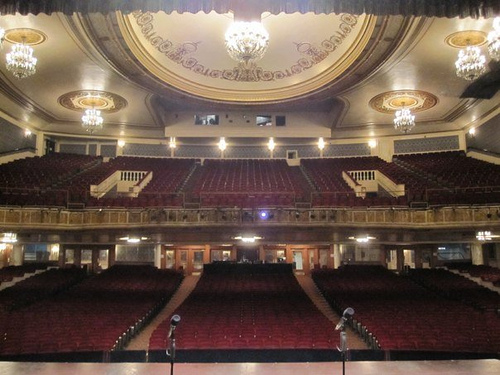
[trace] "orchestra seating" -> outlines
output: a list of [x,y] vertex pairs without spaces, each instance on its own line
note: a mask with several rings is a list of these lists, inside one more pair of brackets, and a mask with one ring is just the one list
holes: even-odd
[[[301,287],[293,274],[291,264],[227,264],[223,262],[205,266],[204,272],[195,289],[176,311],[183,319],[176,331],[176,343],[178,349],[198,349],[202,350],[215,349],[333,349],[339,344],[338,333],[334,331],[334,325],[317,309]],[[166,350],[170,319],[166,319],[150,336],[149,350]]]
[[[62,291],[81,281],[85,278],[85,272],[81,269],[76,268],[62,269],[55,269],[53,268],[46,271],[22,280],[11,286],[0,291],[0,310],[7,312],[24,307]],[[26,266],[16,266],[16,268],[23,268],[36,270],[38,267],[35,265],[28,265]]]
[[432,290],[445,297],[451,299],[461,301],[478,309],[485,310],[489,310],[493,312],[500,311],[500,294],[474,282],[474,281],[444,269],[413,269],[408,273],[412,280],[425,287]]
[[31,274],[39,270],[46,269],[48,264],[33,263],[29,263],[31,264],[26,264],[18,266],[7,266],[0,269],[0,283],[5,282],[10,282],[15,278],[22,277],[26,274]]
[[463,273],[468,273],[472,277],[479,278],[484,281],[493,283],[494,286],[500,287],[500,269],[494,267],[483,265],[473,265],[470,263],[454,263],[446,265],[448,269],[457,270]]
[[407,277],[398,275],[380,266],[360,266],[348,265],[335,270],[318,270],[313,272],[313,279],[330,304],[339,311],[351,306],[355,312],[353,325],[373,346],[386,350],[408,350],[498,353],[500,349],[500,318],[495,311],[477,309],[462,301],[447,298],[417,284]]
[[[0,355],[13,355],[47,353],[109,351],[122,348],[165,304],[169,300],[180,284],[183,275],[171,270],[160,270],[151,266],[120,266],[116,265],[98,275],[90,277],[66,291],[28,306],[10,311],[2,320],[3,339],[0,345]],[[45,288],[43,283],[36,288]]]

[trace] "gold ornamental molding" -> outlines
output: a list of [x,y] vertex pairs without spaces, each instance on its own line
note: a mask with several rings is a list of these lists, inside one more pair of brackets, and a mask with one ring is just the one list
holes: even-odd
[[124,98],[116,94],[110,92],[94,90],[77,90],[79,91],[74,91],[64,94],[58,98],[58,103],[64,107],[71,110],[78,111],[94,108],[98,110],[105,111],[111,113],[116,112],[126,107],[129,103]]
[[427,110],[435,106],[438,102],[438,98],[431,93],[419,90],[396,90],[382,93],[372,98],[369,103],[372,109],[382,113],[393,113],[403,107],[410,109],[413,112],[419,112]]
[[6,31],[4,38],[7,42],[14,44],[24,44],[32,46],[33,45],[37,45],[42,43],[47,40],[47,36],[41,31],[29,28],[16,28],[14,29],[10,29]]
[[467,31],[462,31],[451,34],[445,38],[445,42],[450,46],[456,48],[463,48],[469,46],[480,46],[484,45],[487,41],[487,36],[485,32],[476,30],[465,30]]
[[[118,24],[126,45],[144,67],[159,79],[178,89],[196,96],[220,101],[254,103],[286,100],[315,91],[331,83],[351,66],[363,51],[374,31],[376,16],[357,16],[349,14],[338,15],[339,22],[318,41],[298,40],[273,47],[296,57],[292,60],[281,60],[279,65],[262,66],[260,62],[246,66],[242,64],[213,66],[202,61],[201,46],[208,41],[195,40],[177,41],[170,39],[169,35],[158,30],[157,14],[138,11],[117,18]],[[218,55],[222,59],[229,59],[225,52]],[[220,36],[220,44],[223,45],[223,40]]]

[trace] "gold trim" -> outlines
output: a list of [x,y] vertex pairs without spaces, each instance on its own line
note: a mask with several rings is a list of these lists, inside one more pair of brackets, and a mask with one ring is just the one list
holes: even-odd
[[484,45],[487,41],[487,36],[485,32],[477,30],[467,30],[453,33],[446,37],[445,42],[450,46],[456,48],[463,48],[469,46],[480,46]]
[[94,90],[77,90],[79,91],[74,91],[64,94],[58,98],[58,103],[69,110],[80,111],[83,109],[88,109],[93,108],[110,113],[116,112],[126,107],[128,103],[124,98],[116,94],[110,92]]
[[117,23],[126,44],[132,53],[145,68],[160,80],[180,90],[196,96],[218,101],[227,102],[253,104],[281,101],[293,98],[313,92],[331,83],[353,64],[360,55],[369,41],[375,28],[376,16],[365,16],[357,39],[352,43],[342,56],[338,58],[337,62],[316,76],[306,81],[274,89],[258,90],[246,90],[228,89],[204,85],[168,70],[148,53],[133,30],[130,18],[117,12]]
[[419,112],[427,110],[435,106],[438,102],[438,98],[431,93],[419,90],[393,90],[395,91],[384,92],[373,97],[369,102],[370,107],[375,110],[382,113],[392,113],[403,107],[410,109],[414,112]]
[[47,36],[41,31],[29,28],[16,28],[14,29],[10,29],[6,31],[5,36],[5,40],[13,44],[19,44],[23,43],[27,45],[37,45],[42,43],[47,40]]

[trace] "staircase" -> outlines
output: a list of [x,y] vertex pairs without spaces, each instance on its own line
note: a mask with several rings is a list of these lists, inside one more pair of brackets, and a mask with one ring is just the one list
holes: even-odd
[[[310,276],[300,275],[296,275],[297,280],[305,292],[313,302],[316,307],[335,325],[340,321],[340,316],[333,311],[331,307],[319,291],[316,285]],[[350,349],[370,349],[368,345],[363,340],[350,326],[346,326],[347,342],[347,347]]]
[[171,299],[159,314],[136,336],[128,343],[124,350],[143,350],[147,351],[149,347],[149,340],[151,335],[158,326],[165,320],[170,318],[175,312],[175,311],[189,295],[195,287],[199,280],[199,276],[190,275],[184,278],[178,289]]

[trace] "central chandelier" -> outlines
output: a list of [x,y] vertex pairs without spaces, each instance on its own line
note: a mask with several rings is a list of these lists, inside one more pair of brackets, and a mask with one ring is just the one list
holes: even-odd
[[12,46],[11,52],[6,55],[6,66],[8,70],[12,72],[15,77],[19,79],[25,78],[32,75],[36,73],[36,68],[37,58],[33,57],[33,48],[25,44],[24,39],[22,43],[17,43]]
[[415,125],[415,116],[411,114],[410,109],[404,107],[404,103],[403,108],[395,112],[395,117],[393,121],[395,129],[400,131],[405,134],[411,131]]
[[264,55],[268,47],[269,41],[269,35],[268,33],[260,22],[250,22],[238,21],[233,23],[225,33],[225,46],[230,57],[236,61],[247,64],[261,59]]
[[84,114],[82,117],[82,126],[85,130],[91,134],[96,131],[103,129],[103,119],[100,115],[101,111],[94,108],[89,108],[91,109],[86,109]]
[[495,61],[500,61],[500,17],[496,17],[493,23],[493,29],[488,35],[488,51],[492,59],[497,60]]
[[466,48],[459,51],[458,59],[455,63],[456,69],[456,73],[458,77],[471,81],[477,79],[480,75],[484,73],[486,60],[485,56],[480,53],[480,49],[476,46],[467,46]]

